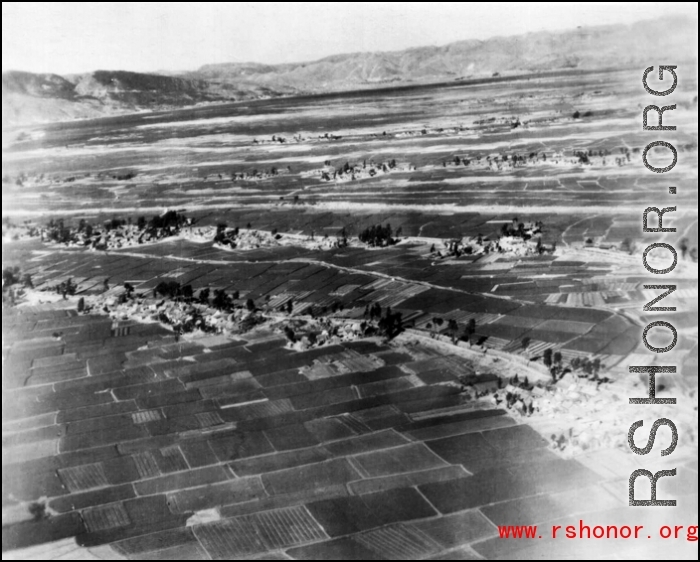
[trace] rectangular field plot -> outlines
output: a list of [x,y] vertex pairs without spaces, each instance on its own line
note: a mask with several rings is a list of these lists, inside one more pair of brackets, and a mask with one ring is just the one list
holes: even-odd
[[531,329],[543,323],[543,319],[539,318],[530,318],[521,316],[507,315],[496,320],[489,325],[495,329],[502,326],[507,327],[514,328]]
[[595,324],[591,323],[568,320],[561,320],[551,319],[553,320],[548,320],[539,326],[538,329],[544,329],[550,331],[557,331],[572,334],[580,335],[589,331]]
[[477,334],[480,336],[487,336],[505,340],[512,340],[521,338],[530,331],[530,329],[521,327],[502,325],[497,326],[492,323],[484,326],[477,326]]

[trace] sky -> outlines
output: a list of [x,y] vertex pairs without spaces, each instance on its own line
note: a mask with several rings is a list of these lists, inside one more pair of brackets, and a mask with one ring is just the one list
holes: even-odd
[[2,69],[67,74],[97,70],[166,71],[193,70],[210,63],[243,62],[279,63],[310,61],[334,54],[363,51],[389,51],[421,46],[442,45],[455,41],[513,35],[542,30],[562,30],[584,26],[631,22],[674,14],[686,14],[697,18],[697,3],[640,2],[556,3],[529,3],[373,2],[285,2],[224,2],[174,3],[152,2],[2,2]]

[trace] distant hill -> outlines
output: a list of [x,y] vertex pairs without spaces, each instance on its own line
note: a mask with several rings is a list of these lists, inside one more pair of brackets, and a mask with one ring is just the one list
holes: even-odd
[[3,127],[19,124],[92,117],[119,112],[173,108],[208,102],[235,101],[302,93],[319,93],[395,85],[419,84],[488,76],[567,69],[624,68],[695,61],[697,57],[697,19],[670,17],[635,24],[578,28],[561,32],[539,32],[516,36],[456,42],[442,47],[421,47],[395,52],[357,53],[337,55],[306,63],[271,65],[252,63],[231,63],[206,65],[195,71],[172,74],[148,74],[120,71],[98,71],[87,74],[63,77],[53,74],[34,74],[17,71],[2,73]]
[[[54,74],[35,74],[11,70],[2,74],[2,112],[3,128],[12,125],[95,117],[117,113],[191,106],[199,103],[246,100],[281,95],[266,86],[257,84],[221,84],[199,79],[120,71],[97,71],[92,73],[62,77]],[[292,93],[287,87],[281,93]]]
[[490,76],[495,73],[504,74],[569,69],[588,69],[614,67],[628,68],[634,66],[657,64],[662,60],[695,60],[697,48],[697,19],[670,17],[656,20],[639,22],[628,26],[621,25],[578,28],[561,32],[537,32],[516,36],[491,38],[483,41],[472,40],[453,43],[440,47],[423,47],[394,52],[358,53],[337,55],[306,63],[275,65],[237,63],[206,65],[183,76],[233,84],[241,80],[274,88],[289,87],[315,92],[322,92],[375,87],[382,84],[393,85],[434,82],[464,78]]

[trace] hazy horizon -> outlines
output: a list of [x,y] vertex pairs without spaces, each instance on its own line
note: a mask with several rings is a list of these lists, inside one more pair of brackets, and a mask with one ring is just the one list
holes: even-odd
[[[476,6],[418,2],[396,5],[387,2],[346,4],[333,2],[316,5],[309,3],[276,4],[252,2],[231,4],[207,3],[188,5],[157,3],[31,3],[3,2],[3,71],[16,70],[40,73],[75,74],[103,69],[147,72],[195,70],[205,64],[236,63],[284,64],[311,61],[344,53],[390,51],[427,46],[440,46],[458,41],[517,35],[537,31],[562,31],[578,27],[625,23],[676,15],[697,16],[697,5],[689,3],[636,3],[551,4],[547,3],[483,5]],[[504,18],[504,10],[520,10],[517,18]]]

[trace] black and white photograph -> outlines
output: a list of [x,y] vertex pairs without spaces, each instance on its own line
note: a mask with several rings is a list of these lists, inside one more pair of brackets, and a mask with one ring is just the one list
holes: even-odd
[[2,2],[2,560],[698,560],[698,3],[208,2]]

